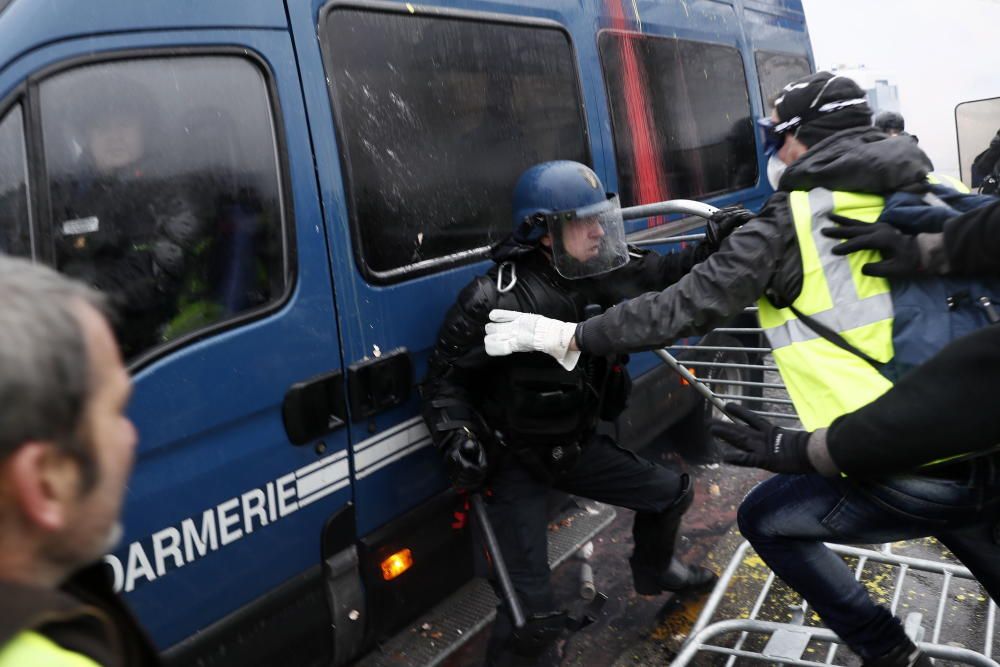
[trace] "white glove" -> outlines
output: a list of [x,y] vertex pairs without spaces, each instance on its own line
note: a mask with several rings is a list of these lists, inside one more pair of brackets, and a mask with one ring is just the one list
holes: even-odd
[[574,337],[577,324],[564,322],[539,315],[499,309],[493,309],[489,315],[491,322],[486,324],[485,349],[489,356],[506,356],[516,352],[545,352],[557,360],[567,370],[572,370],[576,365],[580,356],[580,351],[569,351],[569,346]]

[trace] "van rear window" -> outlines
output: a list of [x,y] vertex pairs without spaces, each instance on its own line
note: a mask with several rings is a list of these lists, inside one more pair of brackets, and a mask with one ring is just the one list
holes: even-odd
[[756,51],[755,57],[762,99],[765,113],[769,114],[773,108],[775,100],[785,85],[811,73],[811,69],[809,61],[805,56],[763,51]]
[[749,98],[742,59],[738,50],[728,46],[607,30],[599,36],[599,49],[611,111],[620,193],[623,205],[643,204],[673,198],[698,197],[751,187],[757,180],[757,166]]
[[0,254],[4,254],[31,257],[31,252],[25,143],[21,108],[19,104],[8,112],[0,123]]
[[120,314],[119,339],[130,361],[160,346],[182,340],[282,298],[289,274],[277,159],[278,153],[269,93],[263,73],[253,62],[237,57],[193,56],[126,60],[82,66],[61,72],[42,81],[39,90],[50,221],[41,230],[48,242],[37,252],[60,270],[104,290]]
[[511,228],[511,192],[518,176],[529,166],[545,160],[564,159],[590,162],[576,65],[568,35],[556,28],[465,19],[337,8],[327,14],[321,32],[347,183],[349,207],[362,271],[375,282],[393,281],[481,257],[481,249],[501,239]]

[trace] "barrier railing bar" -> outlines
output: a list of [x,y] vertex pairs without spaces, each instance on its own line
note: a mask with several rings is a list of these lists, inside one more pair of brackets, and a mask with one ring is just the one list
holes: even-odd
[[940,598],[932,636],[932,643],[938,643],[940,636],[941,628],[943,624],[943,617],[949,589],[951,581],[953,575],[949,572],[945,572],[943,587]]
[[724,385],[755,387],[774,389],[786,389],[785,385],[778,383],[757,382],[738,380],[733,380],[710,378],[705,378],[704,381],[713,385],[717,384]]
[[757,353],[768,353],[772,352],[772,348],[765,348],[738,346],[725,346],[703,345],[675,345],[668,349],[673,350],[685,350],[708,351],[742,352]]
[[721,575],[716,585],[713,589],[702,611],[691,630],[688,636],[693,637],[701,631],[708,623],[715,612],[726,591],[729,582],[741,563],[750,546],[749,542],[743,541],[736,550],[728,565]]
[[704,232],[699,234],[681,235],[675,236],[647,239],[634,240],[629,242],[629,245],[640,247],[683,242],[698,241],[703,240],[705,236]]
[[820,663],[809,661],[791,659],[772,656],[766,656],[762,654],[745,651],[738,649],[705,644],[701,649],[708,652],[730,655],[733,660],[738,657],[740,657],[762,662],[769,662],[790,665],[797,665],[809,667],[814,667]]
[[984,651],[983,652],[986,657],[991,658],[992,656],[992,648],[994,633],[994,625],[996,617],[997,605],[990,599],[987,615],[987,625]]
[[905,579],[909,569],[909,565],[903,563],[900,567],[900,573],[894,591],[893,597],[891,603],[890,610],[893,615],[895,615],[902,592]]
[[974,578],[969,570],[963,566],[946,563],[933,562],[890,553],[886,554],[866,549],[844,545],[825,543],[827,547],[836,553],[858,556],[866,556],[872,561],[894,564],[908,564],[914,569],[941,574],[950,573],[954,576],[967,579],[974,580]]
[[[749,614],[748,618],[752,620],[756,619],[771,588],[776,576],[772,570],[769,575]],[[749,635],[749,632],[743,631],[735,644],[733,648],[737,650],[741,649],[744,642]],[[737,656],[731,656],[727,661],[725,667],[732,667]]]
[[[747,402],[755,402],[770,403],[786,405],[793,405],[793,402],[789,399],[783,399],[763,396],[761,397],[716,393],[715,395],[719,398],[737,400]],[[711,384],[711,381],[706,381],[710,384]]]
[[756,414],[761,416],[777,418],[798,421],[799,419],[797,415],[791,414],[779,413],[766,411],[752,410]]
[[777,366],[770,366],[755,364],[739,364],[690,360],[679,360],[684,366],[695,367],[699,366],[713,368],[734,368],[755,369],[767,371],[778,371]]

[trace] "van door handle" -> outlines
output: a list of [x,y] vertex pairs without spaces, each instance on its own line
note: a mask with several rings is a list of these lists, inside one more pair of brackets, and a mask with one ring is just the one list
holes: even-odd
[[347,407],[345,397],[343,372],[338,370],[320,375],[292,385],[286,393],[282,406],[282,415],[285,429],[289,439],[294,445],[303,445],[346,425]]
[[411,394],[413,382],[413,371],[412,360],[406,348],[401,347],[375,358],[355,363],[348,367],[348,388],[350,400],[350,411],[353,422],[362,420],[401,404],[408,400]]

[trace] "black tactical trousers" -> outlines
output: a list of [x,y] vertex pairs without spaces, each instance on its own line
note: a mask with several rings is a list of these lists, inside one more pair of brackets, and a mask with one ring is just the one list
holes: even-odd
[[[594,434],[582,449],[579,459],[566,473],[556,477],[551,487],[572,494],[637,511],[633,527],[636,557],[655,567],[665,567],[671,560],[682,514],[690,503],[691,493],[684,494],[687,482],[682,475],[646,460],[620,447],[608,436]],[[547,557],[547,498],[550,486],[532,474],[511,454],[489,482],[492,494],[486,507],[514,586],[527,616],[556,610]],[[487,651],[487,664],[493,666],[550,664],[545,656],[534,658],[516,656],[510,643],[513,627],[505,606],[501,602]]]

